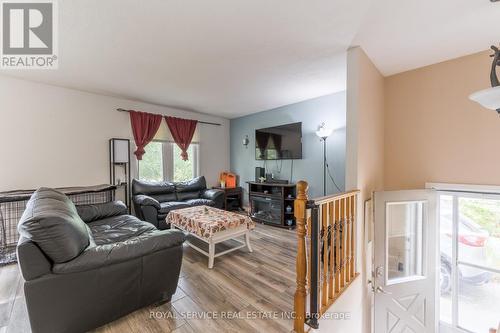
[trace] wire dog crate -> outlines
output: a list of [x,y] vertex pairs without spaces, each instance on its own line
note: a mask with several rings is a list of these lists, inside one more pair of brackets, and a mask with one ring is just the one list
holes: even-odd
[[[23,190],[17,191],[0,192],[0,266],[8,264],[17,261],[16,254],[16,246],[19,239],[19,235],[17,231],[17,225],[34,190]],[[108,185],[98,185],[87,187],[78,187],[58,188],[58,190],[64,193],[77,205],[83,205],[104,203],[114,201],[116,186]]]

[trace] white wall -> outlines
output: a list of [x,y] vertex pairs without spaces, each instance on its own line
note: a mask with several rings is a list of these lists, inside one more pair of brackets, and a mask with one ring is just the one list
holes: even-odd
[[117,112],[115,108],[133,109],[148,112],[221,123],[221,127],[199,124],[200,140],[200,173],[206,176],[209,185],[215,185],[220,171],[229,169],[229,120],[191,112],[123,99],[100,95],[0,76],[0,138],[1,142],[0,165],[0,191],[19,189],[29,189],[43,186],[56,187],[90,185],[109,183],[109,163],[108,140],[112,138],[129,138],[133,146],[133,141],[128,113]]
[[372,192],[383,190],[384,170],[384,78],[359,46],[348,50],[347,63],[347,115],[346,190],[360,189],[357,207],[356,232],[357,270],[360,275],[330,309],[329,312],[348,312],[352,315],[350,320],[320,320],[320,332],[340,332],[367,333],[371,331],[371,318],[372,294],[367,282],[371,275],[366,266],[371,267],[371,251],[366,245],[364,213],[364,202],[371,197]]

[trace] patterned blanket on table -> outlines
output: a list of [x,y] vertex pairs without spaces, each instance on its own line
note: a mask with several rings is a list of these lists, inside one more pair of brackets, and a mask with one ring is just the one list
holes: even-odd
[[245,225],[250,230],[255,227],[255,223],[247,216],[207,206],[197,206],[193,207],[180,209],[169,212],[166,219],[173,225],[200,237],[208,239],[215,233]]

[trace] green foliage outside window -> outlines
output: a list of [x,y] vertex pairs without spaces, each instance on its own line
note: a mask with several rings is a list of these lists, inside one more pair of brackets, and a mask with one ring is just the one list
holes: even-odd
[[460,198],[460,207],[461,211],[464,215],[468,217],[478,224],[483,228],[489,232],[490,236],[496,237],[500,238],[500,201],[498,200],[477,199],[467,198]]
[[141,161],[139,161],[139,173],[140,179],[152,181],[159,181],[163,180],[163,173],[162,150],[162,142],[150,142],[145,148],[146,153],[143,156]]
[[490,266],[496,268],[500,268],[500,200],[496,199],[492,199],[460,198],[459,205],[460,213],[469,218],[483,228],[488,231],[489,237],[486,246],[487,259]]
[[174,169],[173,176],[173,181],[182,181],[192,179],[194,175],[193,164],[193,147],[191,144],[187,151],[188,155],[188,161],[183,161],[180,155],[182,150],[176,145],[174,145],[173,154],[173,165]]
[[165,163],[167,163],[167,169],[173,168],[173,177],[172,181],[182,181],[192,179],[195,174],[193,159],[195,158],[193,151],[193,145],[189,146],[188,153],[189,158],[188,161],[183,161],[180,155],[181,151],[177,145],[172,143],[150,142],[145,148],[146,153],[143,155],[143,159],[139,163],[139,175],[140,179],[152,181],[161,181],[167,178],[163,173],[164,168],[163,163],[163,145],[172,145],[172,156],[165,156]]

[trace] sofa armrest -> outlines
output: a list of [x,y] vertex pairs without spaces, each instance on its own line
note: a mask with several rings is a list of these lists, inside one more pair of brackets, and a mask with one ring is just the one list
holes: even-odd
[[134,203],[135,203],[141,206],[152,206],[159,210],[160,209],[161,209],[160,203],[155,199],[151,197],[144,195],[137,195],[133,197]]
[[123,202],[119,201],[109,202],[100,204],[82,205],[76,206],[79,215],[83,221],[87,223],[97,220],[120,215],[124,215],[128,214],[127,206]]
[[91,270],[131,260],[153,253],[169,248],[177,247],[182,245],[185,239],[184,233],[179,230],[154,230],[126,240],[122,242],[93,246],[89,247],[80,255],[71,261],[54,265],[52,271],[57,274],[63,274],[79,272]]
[[224,195],[224,191],[217,189],[207,189],[202,192],[202,198],[216,201],[218,198],[222,198]]
[[215,189],[207,189],[201,193],[201,198],[212,200],[214,203],[214,207],[218,208],[222,208],[224,204],[224,192],[223,190]]
[[52,263],[45,255],[39,247],[33,242],[26,238],[21,236],[18,243],[16,250],[21,273],[23,277],[26,281],[29,281],[50,273],[51,273]]

